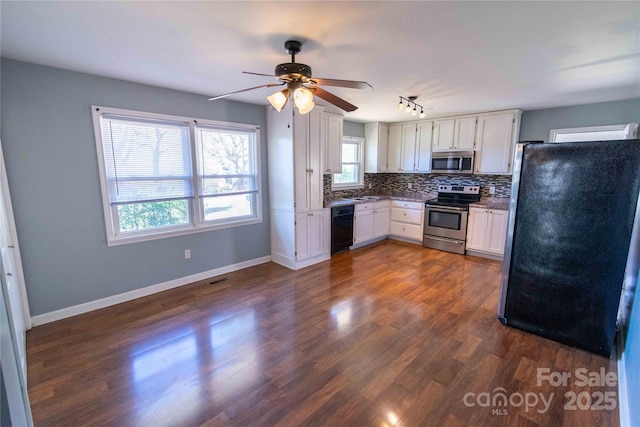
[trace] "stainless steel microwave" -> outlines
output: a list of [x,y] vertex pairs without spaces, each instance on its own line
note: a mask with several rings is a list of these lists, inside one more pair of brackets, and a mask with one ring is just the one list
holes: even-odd
[[433,153],[431,163],[431,173],[450,173],[469,174],[473,173],[474,161],[474,152],[469,151],[467,152],[451,152]]

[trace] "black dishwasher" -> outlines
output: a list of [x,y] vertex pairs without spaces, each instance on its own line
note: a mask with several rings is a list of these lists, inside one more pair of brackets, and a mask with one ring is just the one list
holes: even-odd
[[331,255],[349,249],[349,247],[353,245],[353,233],[354,211],[354,205],[346,205],[348,206],[333,207],[331,213]]

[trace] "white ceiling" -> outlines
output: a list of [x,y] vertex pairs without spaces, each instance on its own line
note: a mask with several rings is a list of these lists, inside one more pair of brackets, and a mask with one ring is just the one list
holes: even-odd
[[[1,52],[3,57],[202,94],[207,97],[272,82],[268,77],[245,75],[242,71],[272,74],[276,64],[291,61],[282,44],[290,38],[304,42],[296,61],[311,65],[315,77],[368,81],[375,91],[323,87],[360,108],[345,117],[352,121],[405,121],[412,117],[396,108],[400,96],[418,95],[418,103],[429,108],[427,117],[514,108],[535,109],[640,97],[640,2],[598,2],[419,2],[384,1],[342,2],[205,1],[35,2],[2,0],[1,5]],[[229,97],[234,100],[267,105],[266,96],[275,91],[270,87]]]

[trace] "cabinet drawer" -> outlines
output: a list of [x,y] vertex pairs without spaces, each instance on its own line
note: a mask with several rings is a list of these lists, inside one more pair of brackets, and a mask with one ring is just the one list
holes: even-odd
[[415,224],[422,224],[422,211],[418,210],[397,208],[395,207],[391,209],[391,220],[396,221]]
[[374,203],[363,203],[359,204],[356,204],[355,207],[355,212],[359,212],[372,211],[374,207]]
[[374,204],[374,208],[376,209],[389,208],[390,206],[390,200],[386,200],[382,201],[376,202]]
[[422,209],[424,205],[422,202],[416,202],[397,200],[392,200],[391,202],[391,206],[394,207],[406,208],[409,209],[422,210]]
[[402,237],[415,240],[422,240],[422,228],[420,225],[410,224],[393,221],[391,221],[390,226],[390,234],[396,236]]

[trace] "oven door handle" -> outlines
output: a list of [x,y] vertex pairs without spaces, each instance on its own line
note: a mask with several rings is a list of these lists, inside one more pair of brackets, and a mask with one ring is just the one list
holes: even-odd
[[445,242],[457,244],[462,244],[466,243],[464,241],[449,239],[442,238],[430,236],[428,235],[424,235],[424,238],[433,240]]
[[431,209],[434,210],[456,211],[466,211],[469,209],[465,208],[454,207],[444,206],[440,206],[425,204],[425,208]]

